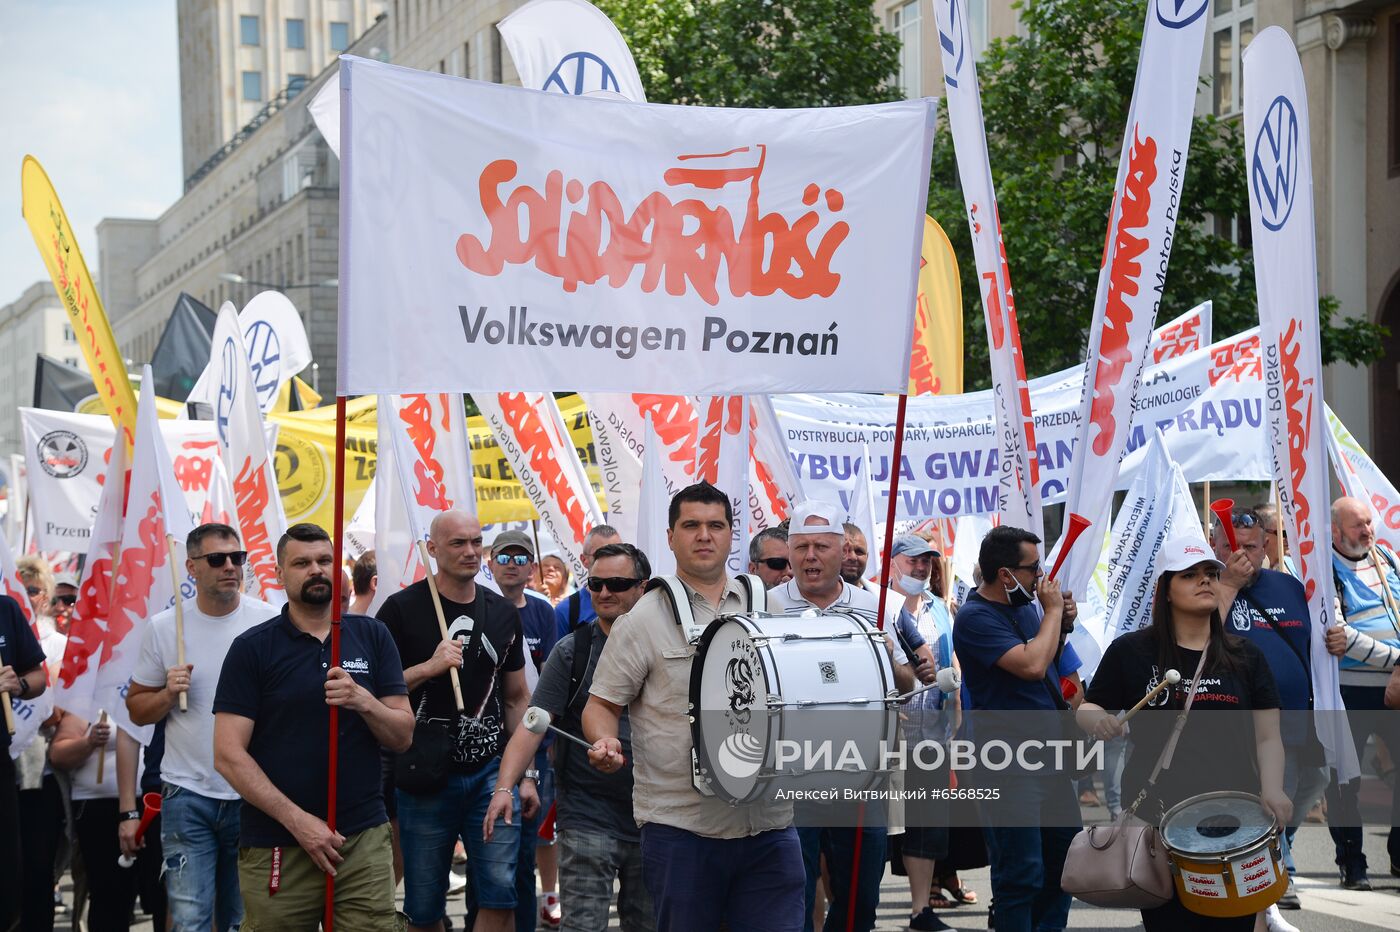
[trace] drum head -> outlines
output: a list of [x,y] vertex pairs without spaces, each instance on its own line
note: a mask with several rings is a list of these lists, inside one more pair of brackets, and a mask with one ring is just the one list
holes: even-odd
[[1274,816],[1264,808],[1257,797],[1245,793],[1222,792],[1206,794],[1189,799],[1172,808],[1164,817],[1161,826],[1163,840],[1169,848],[1180,854],[1219,857],[1251,846],[1270,835],[1277,828]]
[[753,627],[743,615],[716,619],[708,626],[700,640],[691,674],[692,736],[699,767],[704,770],[716,795],[733,803],[749,801],[757,791],[762,769],[772,770],[772,720],[766,709],[771,685],[764,654],[752,641]]

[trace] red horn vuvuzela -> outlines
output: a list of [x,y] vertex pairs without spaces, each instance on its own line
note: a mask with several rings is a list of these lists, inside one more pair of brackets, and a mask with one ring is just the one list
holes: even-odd
[[1234,506],[1234,500],[1222,498],[1211,503],[1210,508],[1223,528],[1229,547],[1232,552],[1238,549],[1235,530],[1232,519]]
[[[139,845],[151,823],[160,812],[162,797],[159,792],[147,792],[142,799],[144,809],[136,831],[135,842]],[[119,867],[130,868],[135,862],[135,858],[123,855],[118,858]]]
[[1063,563],[1072,547],[1085,530],[1090,526],[1091,522],[1083,516],[1073,512],[1069,517],[1061,548],[1054,564],[1049,574],[1049,579],[1055,579]]

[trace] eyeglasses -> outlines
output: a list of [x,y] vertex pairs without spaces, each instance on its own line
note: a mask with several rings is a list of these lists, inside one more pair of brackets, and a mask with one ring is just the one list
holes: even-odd
[[75,605],[77,600],[77,596],[72,594],[55,595],[55,599],[59,602],[66,605],[71,606]]
[[790,565],[789,559],[784,557],[763,558],[755,562],[763,564],[769,569],[776,572],[787,570]]
[[587,588],[594,593],[599,593],[605,588],[614,593],[621,593],[629,591],[642,583],[642,579],[623,577],[613,577],[603,578],[590,576],[586,582]]
[[1244,513],[1232,513],[1231,520],[1232,525],[1237,528],[1250,528],[1261,525],[1261,523],[1254,513],[1246,512]]
[[1009,568],[1013,570],[1022,570],[1029,571],[1038,575],[1042,572],[1042,565],[1041,561],[1037,561],[1031,564],[1016,565]]
[[493,556],[493,560],[497,565],[504,566],[512,564],[519,566],[525,566],[532,562],[532,557],[526,554],[508,554],[502,553]]
[[193,557],[191,559],[207,561],[210,567],[215,568],[223,567],[226,561],[231,562],[233,566],[240,567],[245,564],[247,557],[247,551],[243,550],[228,552],[216,552]]

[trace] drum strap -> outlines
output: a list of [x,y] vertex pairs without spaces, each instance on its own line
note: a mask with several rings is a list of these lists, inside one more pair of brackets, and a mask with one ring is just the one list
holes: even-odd
[[1170,768],[1177,744],[1193,702],[1204,667],[1209,648],[1209,638],[1202,650],[1202,656],[1190,682],[1190,687],[1182,709],[1179,713],[1166,743],[1163,748],[1146,784],[1127,811],[1135,814],[1138,807],[1146,798],[1150,789],[1154,786],[1161,772]]
[[[693,639],[691,635],[697,625],[687,589],[676,575],[656,576],[646,584],[646,591],[660,590],[671,607],[673,616],[688,641]],[[761,579],[752,574],[741,574],[736,577],[745,594],[745,612],[767,612],[767,602],[766,589]]]

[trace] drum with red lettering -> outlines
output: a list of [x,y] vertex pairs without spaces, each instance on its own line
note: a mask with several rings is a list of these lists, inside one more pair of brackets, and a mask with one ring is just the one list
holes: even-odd
[[1176,888],[1183,905],[1195,913],[1218,918],[1244,916],[1260,912],[1278,901],[1287,888],[1288,876],[1282,862],[1278,822],[1255,795],[1236,792],[1214,792],[1189,798],[1167,811],[1159,827],[1169,858]]

